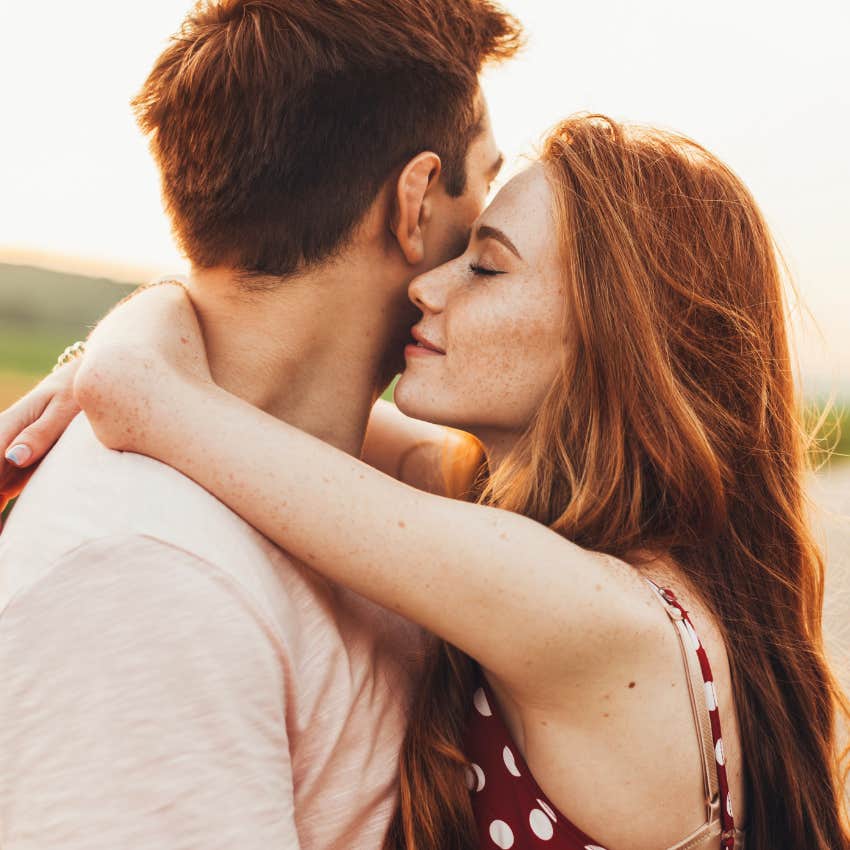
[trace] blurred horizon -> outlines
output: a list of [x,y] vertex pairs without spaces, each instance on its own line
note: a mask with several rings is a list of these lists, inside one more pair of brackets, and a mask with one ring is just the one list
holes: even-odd
[[[138,285],[169,273],[188,273],[188,264],[168,268],[43,251],[30,248],[12,248],[0,246],[0,267],[18,267],[105,281],[121,285]],[[803,304],[798,310],[796,320],[791,321],[795,354],[800,362],[800,377],[804,394],[810,398],[824,398],[834,393],[837,398],[850,404],[850,357],[834,359],[828,335]],[[0,314],[0,327],[7,323],[7,316]],[[0,296],[0,308],[4,302]]]

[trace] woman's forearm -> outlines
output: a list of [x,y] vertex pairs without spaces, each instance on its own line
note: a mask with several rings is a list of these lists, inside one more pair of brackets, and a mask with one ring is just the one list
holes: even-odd
[[421,514],[424,501],[445,501],[407,485],[308,434],[277,419],[212,384],[185,382],[173,385],[171,402],[160,398],[150,427],[140,427],[137,448],[175,467],[226,502],[256,528],[298,558],[331,577],[372,596],[369,577],[396,554],[403,558],[409,535],[400,533],[416,526],[410,514]]
[[[291,555],[329,578],[420,624],[463,649],[507,681],[541,676],[540,667],[551,664],[550,655],[529,662],[534,645],[558,645],[572,636],[581,640],[579,623],[572,629],[556,609],[581,604],[582,586],[599,580],[594,569],[570,569],[571,551],[577,568],[585,554],[542,526],[515,514],[424,493],[397,481],[312,436],[282,422],[209,383],[172,378],[157,372],[155,364],[146,376],[157,388],[124,419],[128,427],[113,429],[111,445],[155,456],[195,480]],[[124,410],[138,394],[132,386],[109,388],[107,380],[102,410]],[[560,601],[548,618],[540,618],[539,600],[544,594]],[[598,616],[599,593],[588,595],[586,614]],[[88,414],[98,431],[97,409]]]
[[363,461],[396,479],[426,492],[458,498],[468,491],[476,473],[483,461],[483,452],[474,437],[463,432],[408,417],[392,404],[385,401],[378,401],[373,408],[365,437],[362,455]]

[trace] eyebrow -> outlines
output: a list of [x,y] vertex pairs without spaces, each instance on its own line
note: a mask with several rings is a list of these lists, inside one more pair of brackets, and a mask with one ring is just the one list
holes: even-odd
[[480,240],[491,239],[499,242],[515,255],[518,259],[522,259],[521,255],[513,243],[505,233],[499,229],[488,225],[480,225],[476,232],[476,238]]

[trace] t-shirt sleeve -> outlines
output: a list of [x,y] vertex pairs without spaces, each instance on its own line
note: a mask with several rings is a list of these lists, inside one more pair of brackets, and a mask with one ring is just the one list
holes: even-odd
[[298,850],[290,754],[286,721],[285,646],[240,587],[215,565],[154,539],[134,536],[95,541],[64,557],[31,587],[18,593],[0,615],[0,846],[5,850],[267,850]]

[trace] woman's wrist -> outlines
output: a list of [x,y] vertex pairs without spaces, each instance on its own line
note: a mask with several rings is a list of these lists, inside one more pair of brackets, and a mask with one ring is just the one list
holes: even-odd
[[139,290],[107,316],[90,335],[74,387],[76,398],[89,419],[98,438],[109,448],[161,456],[164,435],[171,439],[175,420],[189,419],[192,412],[185,409],[190,399],[199,399],[194,391],[212,380],[204,354],[202,332],[190,300],[182,287],[160,283]]

